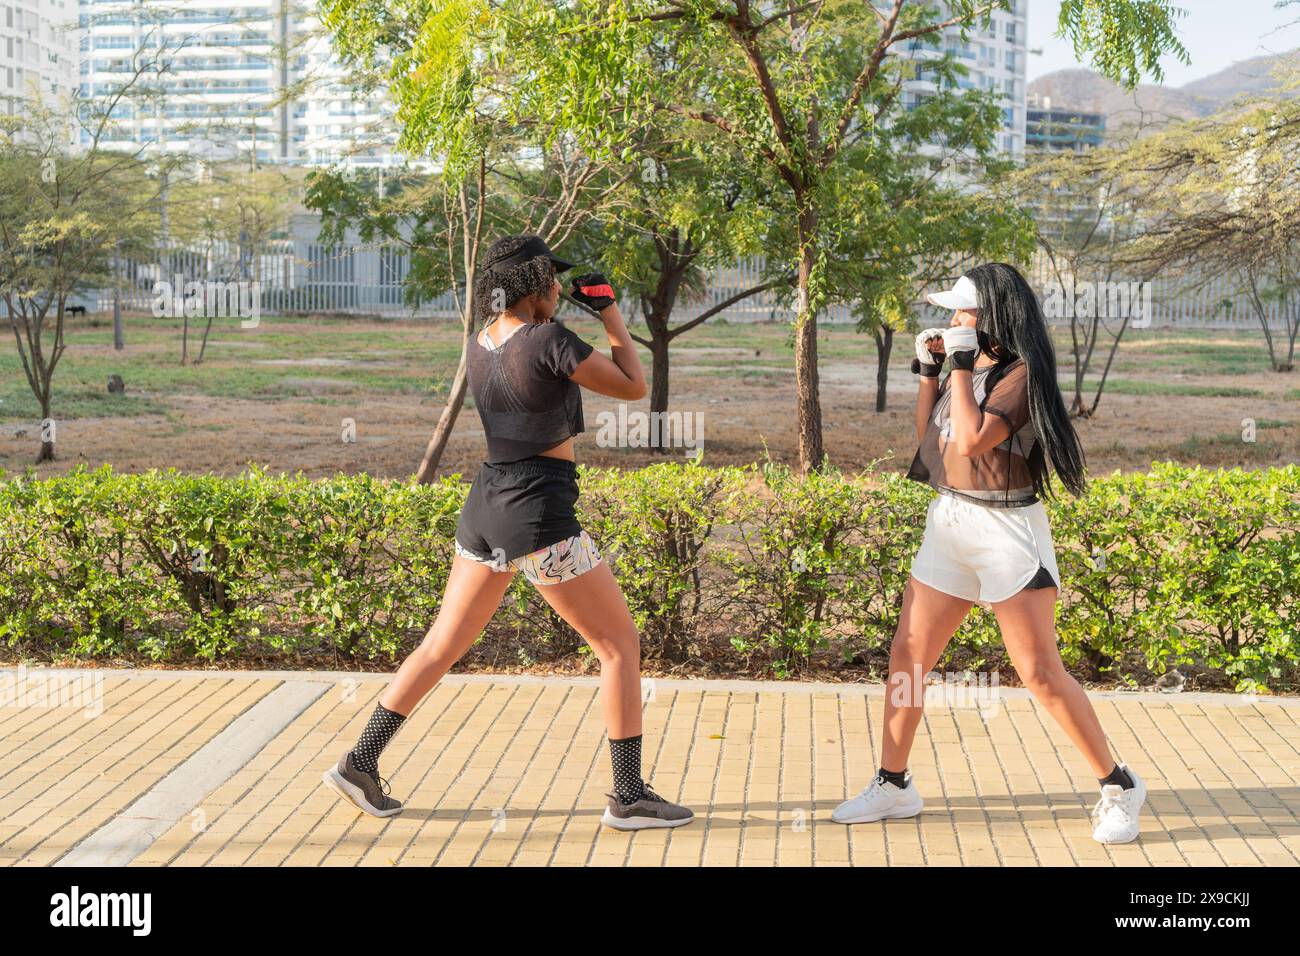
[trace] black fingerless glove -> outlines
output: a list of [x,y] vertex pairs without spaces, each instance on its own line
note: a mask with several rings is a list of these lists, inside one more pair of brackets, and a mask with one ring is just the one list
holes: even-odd
[[979,354],[979,350],[960,350],[952,352],[951,359],[951,365],[954,370],[958,370],[973,371],[976,359]]
[[574,278],[571,295],[574,299],[598,312],[611,305],[616,301],[613,290],[605,276],[599,273],[589,273]]
[[917,358],[913,358],[911,365],[911,370],[913,374],[917,374],[924,377],[936,378],[940,376],[944,359],[944,355],[935,355],[936,362],[932,364],[930,363],[923,363]]

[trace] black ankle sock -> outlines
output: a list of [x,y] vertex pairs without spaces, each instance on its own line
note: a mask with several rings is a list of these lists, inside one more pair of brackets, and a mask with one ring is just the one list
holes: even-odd
[[905,788],[906,784],[906,767],[903,771],[897,772],[887,771],[883,767],[878,770],[878,776],[887,783],[891,783],[900,788]]
[[1120,785],[1124,790],[1132,789],[1135,785],[1129,773],[1123,768],[1117,764],[1107,777],[1099,780],[1100,785],[1104,787],[1108,785]]
[[623,805],[629,805],[642,798],[645,787],[641,774],[642,766],[642,735],[619,740],[609,739],[613,770],[615,795]]
[[388,710],[381,705],[377,705],[352,753],[354,765],[364,772],[374,775],[378,774],[378,757],[405,720],[404,716]]

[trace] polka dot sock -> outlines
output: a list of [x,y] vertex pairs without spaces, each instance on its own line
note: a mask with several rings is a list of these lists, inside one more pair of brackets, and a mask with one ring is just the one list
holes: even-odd
[[382,751],[395,734],[405,719],[403,715],[388,710],[381,705],[377,705],[352,753],[354,765],[364,772],[374,775],[378,774],[378,759]]
[[641,775],[642,763],[642,735],[619,740],[609,739],[612,762],[615,794],[622,805],[629,805],[634,803],[644,795],[645,785]]

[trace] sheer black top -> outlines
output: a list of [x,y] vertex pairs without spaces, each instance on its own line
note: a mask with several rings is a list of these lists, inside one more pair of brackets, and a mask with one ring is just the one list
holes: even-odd
[[484,427],[489,463],[499,464],[522,460],[553,448],[585,429],[580,387],[569,378],[578,365],[592,353],[594,347],[558,322],[522,325],[500,342],[500,329],[495,325],[488,327],[496,346],[487,348],[474,336],[467,369],[469,386]]
[[945,377],[925,431],[907,477],[927,484],[939,491],[989,507],[1010,508],[1031,505],[1037,498],[1028,464],[1037,447],[1037,438],[1029,413],[1027,369],[1023,361],[1017,358],[1006,364],[976,367],[972,377],[974,399],[984,413],[998,416],[1006,422],[1010,433],[1006,440],[982,454],[968,457],[958,454],[952,439],[951,406],[951,375]]

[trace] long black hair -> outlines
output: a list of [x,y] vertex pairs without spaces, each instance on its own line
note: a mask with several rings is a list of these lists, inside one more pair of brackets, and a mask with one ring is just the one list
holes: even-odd
[[554,263],[547,256],[537,256],[519,263],[505,266],[495,264],[514,255],[532,236],[512,235],[497,239],[488,249],[476,274],[473,289],[473,314],[478,325],[482,326],[493,316],[532,294],[544,295],[549,292],[556,274]]
[[1027,281],[1014,266],[1004,263],[988,263],[976,267],[964,274],[976,285],[979,304],[976,327],[982,350],[1001,363],[1008,363],[1019,357],[1026,366],[1030,418],[1038,437],[1038,445],[1027,461],[1035,490],[1041,497],[1052,495],[1046,459],[1050,460],[1064,486],[1077,497],[1086,491],[1086,464],[1082,447],[1060,392],[1054,346],[1037,298]]

